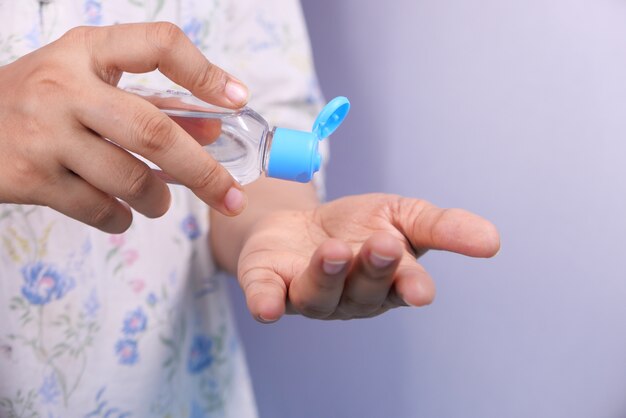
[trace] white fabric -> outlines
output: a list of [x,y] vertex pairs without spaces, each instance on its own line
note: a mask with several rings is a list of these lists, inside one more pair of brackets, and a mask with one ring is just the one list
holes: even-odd
[[[0,417],[22,416],[45,417],[256,417],[256,410],[250,380],[231,314],[224,278],[217,274],[208,245],[208,208],[184,187],[172,185],[173,205],[164,217],[152,220],[135,213],[133,225],[124,235],[108,235],[44,207],[0,204]],[[312,65],[306,30],[297,0],[52,0],[46,5],[34,0],[0,0],[0,65],[7,64],[57,38],[74,26],[165,20],[177,23],[209,59],[248,83],[253,95],[250,105],[275,125],[309,130],[321,101]],[[173,85],[158,73],[123,78],[124,83],[142,83],[154,88],[169,88]]]

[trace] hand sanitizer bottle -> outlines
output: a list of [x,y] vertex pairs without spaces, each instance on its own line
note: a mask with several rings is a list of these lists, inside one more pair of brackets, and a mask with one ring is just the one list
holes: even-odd
[[[266,120],[250,108],[246,107],[236,110],[221,108],[202,101],[189,93],[171,90],[159,91],[138,87],[129,87],[124,90],[141,96],[155,105],[176,122],[201,144],[208,153],[228,170],[235,179],[242,184],[247,184],[257,179],[264,173],[269,177],[308,183],[321,166],[321,156],[318,151],[319,141],[328,137],[336,130],[346,117],[350,107],[348,99],[344,97],[338,97],[330,101],[317,116],[311,132],[301,131],[283,128],[270,128]],[[167,181],[176,183],[164,173],[159,173]]]

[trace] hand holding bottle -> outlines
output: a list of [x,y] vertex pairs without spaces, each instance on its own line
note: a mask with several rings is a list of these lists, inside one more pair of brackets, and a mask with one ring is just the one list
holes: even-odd
[[144,215],[154,218],[163,215],[168,209],[170,197],[167,185],[149,167],[126,150],[136,153],[157,164],[172,178],[188,187],[205,202],[222,213],[233,216],[245,207],[245,197],[239,184],[182,128],[147,101],[115,87],[124,71],[136,73],[148,72],[158,68],[165,75],[206,101],[222,107],[237,108],[246,104],[247,90],[241,83],[207,60],[176,26],[168,23],[149,23],[73,29],[58,40],[0,69],[0,180],[0,203],[36,204],[49,206],[62,213],[107,232],[123,232],[132,221],[131,211],[120,199]]
[[499,236],[495,227],[485,219],[461,209],[441,209],[421,200],[385,194],[372,194],[346,197],[320,206],[313,210],[291,211],[277,211],[255,224],[244,244],[238,260],[238,277],[252,315],[262,322],[273,322],[285,313],[297,313],[317,319],[346,319],[372,317],[399,306],[422,306],[430,303],[434,297],[435,289],[432,279],[416,259],[430,249],[449,251],[473,257],[491,257],[499,250]]
[[[160,109],[198,141],[209,154],[224,166],[239,183],[244,185],[256,180],[264,173],[269,177],[306,183],[310,181],[322,165],[322,157],[319,151],[319,143],[336,131],[349,113],[350,103],[346,97],[340,96],[333,99],[320,111],[310,132],[277,127],[271,128],[266,120],[253,110],[247,107],[236,110],[224,109],[207,103],[188,93],[174,90],[161,91],[140,87],[128,87],[127,90],[145,99]],[[160,176],[168,181],[175,180],[160,172]]]

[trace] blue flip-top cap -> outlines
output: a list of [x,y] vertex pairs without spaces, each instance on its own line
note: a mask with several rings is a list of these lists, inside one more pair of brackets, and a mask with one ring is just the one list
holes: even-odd
[[330,136],[341,124],[349,112],[350,106],[349,100],[345,97],[340,96],[330,101],[321,111],[316,119],[311,132],[301,131],[283,128],[276,128],[273,135],[268,164],[267,175],[271,177],[302,182],[309,182],[312,178],[314,173],[320,169],[322,159],[319,150],[319,141]]

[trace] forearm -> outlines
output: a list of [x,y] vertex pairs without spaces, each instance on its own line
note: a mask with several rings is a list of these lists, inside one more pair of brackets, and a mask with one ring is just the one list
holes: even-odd
[[270,213],[280,210],[307,210],[316,207],[319,203],[315,189],[312,184],[304,184],[284,181],[267,178],[263,178],[245,187],[248,198],[248,205],[242,214],[235,217],[227,217],[211,209],[210,215],[211,223],[210,239],[213,256],[219,266],[232,274],[236,273],[238,259],[247,235],[256,222]]

